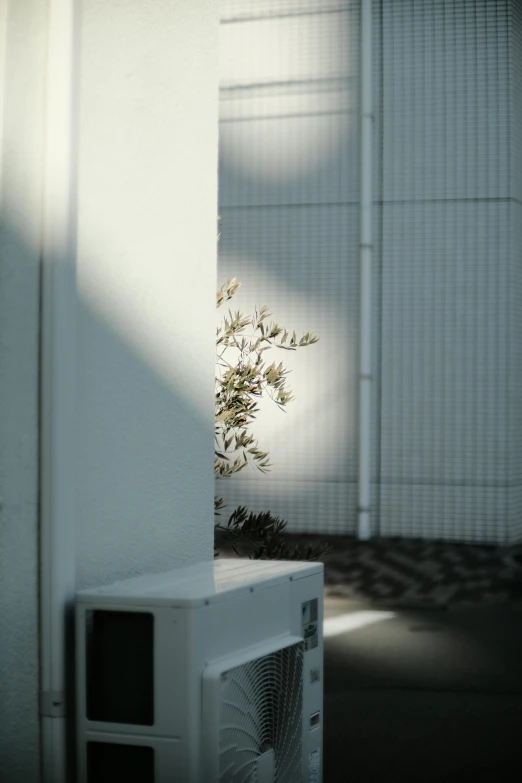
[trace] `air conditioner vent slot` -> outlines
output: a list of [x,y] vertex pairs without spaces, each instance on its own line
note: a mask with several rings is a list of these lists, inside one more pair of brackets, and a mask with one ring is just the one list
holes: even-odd
[[86,692],[87,718],[91,721],[140,725],[154,725],[154,680],[153,676],[154,620],[152,613],[145,612],[92,610],[86,613],[86,661],[87,665]]
[[125,783],[154,783],[155,779],[154,762],[154,753],[153,748],[148,746],[105,742],[87,742],[87,783],[114,783],[114,781],[125,781]]

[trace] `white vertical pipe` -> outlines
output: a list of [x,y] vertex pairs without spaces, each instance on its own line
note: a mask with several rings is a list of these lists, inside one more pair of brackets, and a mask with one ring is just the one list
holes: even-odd
[[70,746],[70,705],[66,703],[68,671],[72,654],[67,636],[68,614],[73,606],[75,589],[74,508],[75,461],[75,408],[76,300],[75,263],[76,234],[75,229],[74,141],[76,129],[74,103],[76,60],[75,0],[49,0],[46,100],[42,251],[40,448],[40,696],[42,783],[64,783],[69,780],[67,751]]
[[357,535],[360,540],[368,540],[371,536],[371,412],[372,390],[372,359],[371,352],[372,330],[371,310],[372,296],[372,257],[373,253],[372,238],[372,130],[373,117],[372,102],[372,0],[362,0],[361,41],[360,69],[361,75],[360,152],[360,361],[359,381],[360,385],[359,460],[358,513]]

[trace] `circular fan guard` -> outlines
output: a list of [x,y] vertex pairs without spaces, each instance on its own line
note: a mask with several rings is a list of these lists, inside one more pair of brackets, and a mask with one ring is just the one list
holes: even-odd
[[303,643],[297,643],[223,673],[221,677],[221,693],[219,743],[220,748],[219,783],[266,783],[258,777],[258,759],[268,751],[273,751],[275,766],[274,783],[300,783],[302,758],[302,696],[303,674]]

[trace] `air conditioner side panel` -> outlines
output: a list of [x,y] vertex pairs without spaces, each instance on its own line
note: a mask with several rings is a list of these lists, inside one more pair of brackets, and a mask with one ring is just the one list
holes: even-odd
[[[165,747],[168,758],[174,759],[173,768],[179,771],[180,780],[196,781],[191,762],[191,750],[199,741],[199,721],[187,720],[191,690],[190,677],[200,679],[195,673],[191,674],[190,640],[190,614],[185,610],[154,606],[134,606],[129,602],[116,605],[78,603],[76,609],[76,651],[77,655],[76,678],[78,769],[80,783],[86,782],[86,744],[95,734],[97,738],[104,737],[107,742],[116,737],[126,737],[126,744],[145,745],[148,741],[151,747],[164,747],[156,741],[162,739],[172,741]],[[89,720],[87,716],[86,689],[87,678],[86,633],[86,614],[93,610],[152,613],[154,621],[154,725],[139,725]],[[156,776],[155,783],[168,779]],[[158,769],[164,769],[162,761]]]
[[[323,718],[324,666],[323,641],[324,596],[324,573],[290,581],[290,633],[303,636],[313,623],[311,618],[303,618],[302,612],[303,606],[317,599],[317,645],[304,651],[303,688],[303,781],[317,783],[322,782],[323,734]],[[309,723],[314,716],[319,716],[314,718],[314,724]]]
[[[154,783],[172,783],[172,771],[182,769],[182,749],[179,742],[173,739],[159,738],[147,736],[100,732],[87,732],[78,750],[78,783],[98,783],[87,778],[87,744],[91,742],[98,744],[104,743],[110,745],[152,748],[154,755],[153,765],[154,769],[153,777]],[[180,780],[189,780],[181,775]],[[149,783],[148,779],[142,783]]]

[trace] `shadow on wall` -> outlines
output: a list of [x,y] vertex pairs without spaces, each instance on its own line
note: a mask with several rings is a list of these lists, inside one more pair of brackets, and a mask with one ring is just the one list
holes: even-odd
[[213,542],[210,532],[213,518],[213,399],[209,398],[209,415],[203,416],[188,395],[184,396],[167,383],[111,324],[80,299],[78,310],[78,435],[79,457],[77,494],[78,522],[77,528],[78,584],[82,586],[98,581],[107,573],[122,578],[141,572],[158,571],[212,558]]
[[21,232],[14,231],[0,212],[0,614],[2,630],[0,658],[0,754],[2,773],[9,780],[38,780],[39,732],[37,697],[39,686],[38,635],[38,353],[39,260],[37,252],[22,239]]
[[[175,350],[171,352],[169,374],[177,379],[176,387],[161,376],[127,335],[118,329],[80,293],[77,302],[77,547],[79,588],[99,580],[119,578],[143,571],[194,562],[194,547],[202,560],[212,554],[208,515],[213,509],[213,487],[209,477],[213,476],[213,397],[209,396],[209,409],[206,415],[190,396],[190,389],[183,395],[183,378],[191,373],[184,364],[176,370],[178,359]],[[36,445],[34,428],[37,424],[37,389],[31,381],[37,380],[39,317],[39,265],[34,252],[6,221],[0,221],[2,241],[2,299],[12,306],[3,310],[2,348],[9,363],[3,375],[3,421],[17,417],[19,406],[26,403],[25,418],[32,424],[33,452]],[[10,312],[26,323],[25,336],[10,323]],[[3,455],[3,464],[15,471],[15,455]],[[141,313],[136,310],[135,317],[139,331]],[[18,385],[27,400],[15,394]],[[200,485],[203,478],[207,479],[207,487]],[[3,490],[4,499],[9,491],[7,486]],[[172,293],[173,308],[176,294]]]
[[[213,558],[213,399],[210,395],[208,416],[163,378],[115,327],[80,296],[77,305],[77,414],[76,551],[78,589],[140,573],[163,570]],[[8,780],[36,780],[38,759],[39,624],[38,477],[39,400],[40,266],[39,250],[6,215],[0,215],[0,373],[1,381],[0,450],[0,614],[3,630],[0,654],[0,754],[3,772]],[[181,377],[191,370],[184,366]]]

